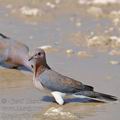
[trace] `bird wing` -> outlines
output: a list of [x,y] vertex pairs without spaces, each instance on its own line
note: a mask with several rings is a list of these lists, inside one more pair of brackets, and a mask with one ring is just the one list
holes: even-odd
[[52,91],[59,91],[65,93],[74,93],[85,90],[93,90],[93,87],[85,85],[80,82],[68,77],[62,75],[50,69],[51,70],[46,70],[40,75],[38,79],[39,79],[39,80],[43,86],[44,87]]

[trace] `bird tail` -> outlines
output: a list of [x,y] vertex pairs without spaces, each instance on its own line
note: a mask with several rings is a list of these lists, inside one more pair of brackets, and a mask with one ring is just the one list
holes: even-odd
[[10,38],[5,35],[1,33],[0,32],[0,36],[5,39],[9,39]]
[[117,97],[110,95],[106,94],[93,91],[80,91],[82,92],[78,92],[74,94],[74,96],[82,98],[80,97],[83,96],[81,97],[85,96],[83,97],[88,98],[100,101],[105,101],[103,102],[108,101],[117,101],[118,100]]

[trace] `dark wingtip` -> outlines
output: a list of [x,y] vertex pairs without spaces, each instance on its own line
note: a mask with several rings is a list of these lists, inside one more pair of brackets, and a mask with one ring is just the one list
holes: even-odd
[[0,36],[5,39],[9,39],[10,38],[4,35],[5,34],[0,33]]
[[87,91],[93,91],[95,89],[91,86],[87,85],[83,86],[85,87],[84,90]]

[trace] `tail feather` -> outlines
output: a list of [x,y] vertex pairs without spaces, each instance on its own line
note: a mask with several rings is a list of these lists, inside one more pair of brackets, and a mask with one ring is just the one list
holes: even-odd
[[0,33],[0,36],[5,39],[9,39],[10,38],[4,35],[5,34]]
[[80,95],[84,96],[95,99],[100,100],[104,101],[103,100],[107,101],[105,100],[110,101],[114,101],[118,100],[117,97],[110,95],[102,93],[91,91],[83,91],[76,93],[73,95],[80,96]]

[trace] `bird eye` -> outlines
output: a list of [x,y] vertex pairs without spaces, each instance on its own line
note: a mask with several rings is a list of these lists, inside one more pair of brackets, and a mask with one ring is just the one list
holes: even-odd
[[41,55],[40,51],[38,54],[39,55]]

